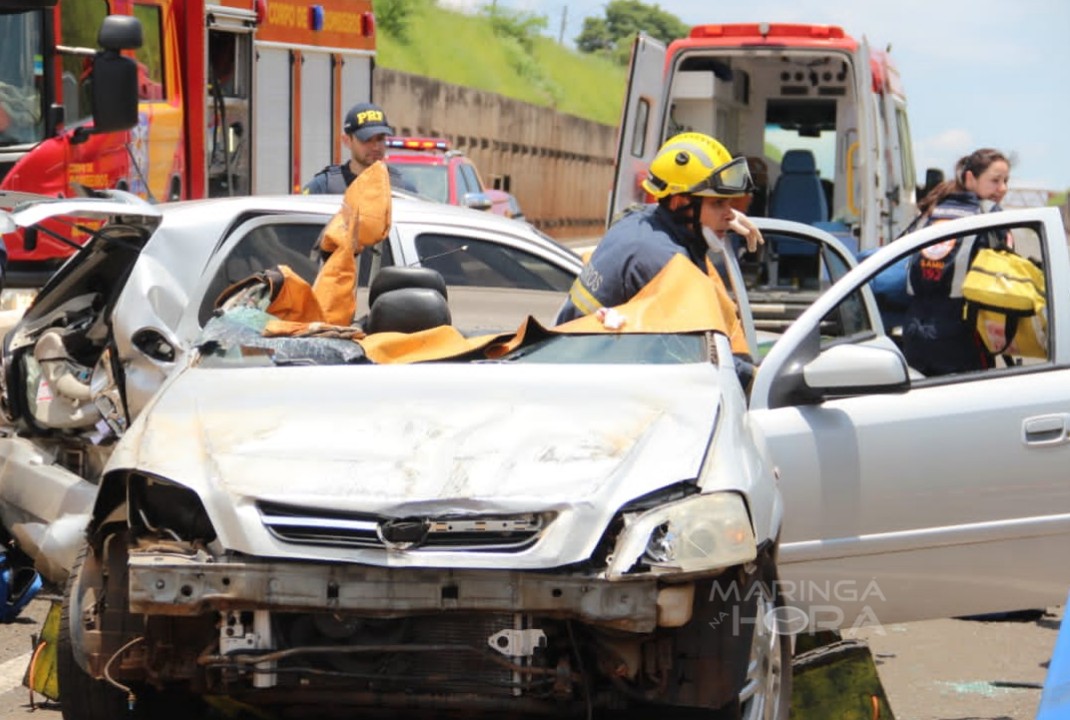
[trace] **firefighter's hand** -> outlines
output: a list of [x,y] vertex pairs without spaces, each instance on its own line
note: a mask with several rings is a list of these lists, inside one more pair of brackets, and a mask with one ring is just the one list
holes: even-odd
[[729,222],[729,228],[745,239],[747,247],[747,252],[752,253],[756,252],[758,246],[764,244],[764,239],[760,231],[748,217],[737,210],[733,210],[734,215],[733,219]]

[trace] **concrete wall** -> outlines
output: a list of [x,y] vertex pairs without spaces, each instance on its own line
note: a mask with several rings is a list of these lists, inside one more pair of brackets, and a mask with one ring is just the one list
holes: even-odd
[[615,126],[601,124],[490,93],[377,66],[374,73],[373,97],[384,109],[397,134],[447,138],[453,148],[463,151],[478,167],[486,185],[510,191],[517,198],[528,221],[558,239],[601,235],[613,176],[613,162],[617,145]]

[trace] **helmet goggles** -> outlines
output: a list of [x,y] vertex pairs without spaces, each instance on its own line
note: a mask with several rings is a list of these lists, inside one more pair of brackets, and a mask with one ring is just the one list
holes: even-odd
[[745,157],[738,157],[717,168],[703,180],[688,188],[686,192],[693,195],[719,197],[744,195],[752,191],[754,187],[747,162]]

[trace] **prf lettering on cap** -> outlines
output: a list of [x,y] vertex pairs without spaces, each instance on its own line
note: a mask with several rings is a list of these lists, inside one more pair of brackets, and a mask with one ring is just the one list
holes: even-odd
[[369,122],[382,122],[384,119],[384,113],[377,110],[369,110],[358,113],[357,118],[357,125],[363,125]]

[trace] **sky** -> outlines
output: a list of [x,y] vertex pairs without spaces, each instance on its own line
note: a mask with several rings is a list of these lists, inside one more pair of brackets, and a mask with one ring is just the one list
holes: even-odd
[[[715,3],[708,0],[647,0],[691,25],[724,22],[794,22],[841,25],[850,36],[867,39],[871,47],[891,47],[891,55],[898,68],[906,91],[916,163],[923,182],[925,168],[939,168],[950,176],[956,160],[979,147],[996,147],[1012,159],[1011,187],[1061,191],[1070,189],[1070,31],[1070,2],[1063,0],[862,0],[850,4],[839,0],[751,0]],[[606,0],[493,0],[503,6],[548,17],[548,34],[559,38],[563,19],[565,43],[572,45],[586,17],[604,17]],[[439,0],[442,5],[468,11],[489,4],[492,0]]]

